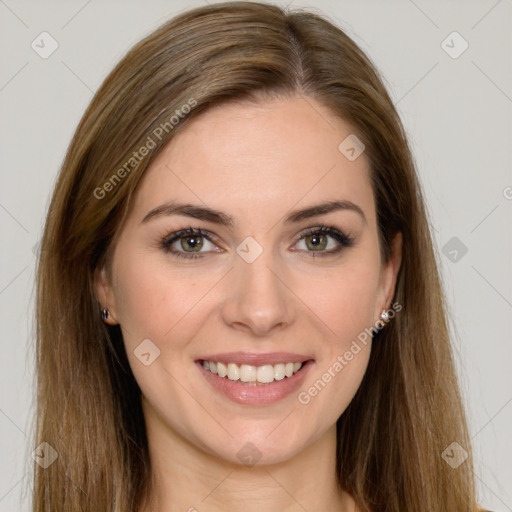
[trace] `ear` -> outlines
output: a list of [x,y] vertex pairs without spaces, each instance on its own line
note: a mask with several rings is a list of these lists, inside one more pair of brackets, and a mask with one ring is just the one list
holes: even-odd
[[118,323],[116,319],[117,318],[114,293],[108,278],[106,270],[104,267],[98,268],[95,269],[94,278],[94,284],[96,293],[101,309],[108,308],[108,318],[103,321],[110,325],[115,325]]
[[398,273],[401,265],[402,257],[402,246],[403,238],[401,232],[397,232],[394,237],[391,243],[391,255],[388,263],[384,263],[381,270],[379,289],[376,295],[377,299],[376,305],[375,318],[379,319],[382,311],[390,309],[391,302],[393,298]]

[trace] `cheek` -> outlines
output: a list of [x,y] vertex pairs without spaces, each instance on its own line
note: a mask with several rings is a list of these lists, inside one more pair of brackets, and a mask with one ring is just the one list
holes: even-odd
[[347,407],[357,391],[365,374],[370,354],[372,337],[370,327],[374,325],[374,315],[379,274],[378,263],[371,258],[365,259],[361,257],[358,261],[339,268],[321,282],[316,280],[315,294],[309,293],[308,304],[312,304],[312,309],[321,320],[325,328],[319,344],[322,344],[321,356],[317,362],[317,367],[300,391],[298,402],[307,409],[313,417],[322,417],[327,424],[335,422]]
[[[205,316],[206,302],[200,300],[208,289],[207,284],[203,285],[201,280],[196,281],[178,271],[173,271],[160,260],[142,255],[138,258],[133,256],[129,259],[119,260],[117,270],[116,307],[126,350],[130,365],[136,380],[144,394],[154,407],[160,407],[160,413],[165,415],[167,404],[172,403],[174,409],[180,413],[180,417],[186,418],[189,410],[190,397],[177,382],[185,381],[190,362],[188,355],[187,348],[197,329],[199,315]],[[150,362],[147,366],[138,355],[150,352]],[[148,338],[152,343],[148,344]]]
[[[154,340],[160,347],[165,339],[171,337],[175,326],[183,327],[183,320],[201,296],[201,291],[194,281],[175,275],[162,265],[162,261],[143,256],[139,258],[134,257],[119,261],[117,276],[117,285],[115,289],[117,316],[125,334],[125,343],[130,346],[136,345],[146,338]],[[182,335],[181,339],[186,340],[186,335]]]
[[144,265],[129,264],[120,268],[119,273],[119,284],[116,289],[116,307],[120,324],[130,333],[146,336],[155,335],[163,330],[166,316],[162,314],[165,307],[168,307],[169,293],[168,286],[150,266]]
[[306,301],[314,313],[322,320],[326,330],[327,337],[340,349],[349,341],[366,328],[373,325],[379,275],[373,262],[360,259],[355,262],[341,266],[334,271],[308,282],[310,286],[301,285],[301,296],[307,297]]
[[[154,380],[156,368],[160,366],[173,374],[185,376],[191,358],[190,353],[199,330],[212,316],[214,288],[223,275],[216,272],[196,273],[191,269],[181,269],[164,258],[151,256],[143,252],[132,251],[130,258],[119,258],[117,265],[117,284],[115,288],[117,318],[121,326],[126,350],[133,371],[140,383],[144,382],[147,373],[135,356],[144,340],[149,339],[157,347],[154,352],[158,354],[157,364],[149,366]],[[150,386],[157,385],[156,379]]]

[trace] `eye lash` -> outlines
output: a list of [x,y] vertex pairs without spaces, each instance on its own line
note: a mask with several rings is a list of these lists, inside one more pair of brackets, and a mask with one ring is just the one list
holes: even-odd
[[[353,246],[355,242],[353,237],[344,233],[335,227],[323,224],[316,227],[309,228],[300,233],[296,238],[295,243],[310,235],[317,234],[322,234],[329,235],[339,243],[338,247],[329,251],[306,251],[307,255],[313,257],[326,257],[331,256],[340,252],[344,249]],[[202,237],[215,244],[213,237],[210,233],[199,228],[190,227],[172,233],[164,237],[161,241],[160,246],[163,251],[178,258],[193,259],[202,258],[204,254],[200,253],[188,253],[172,250],[171,247],[174,242],[189,235],[197,235]]]
[[307,236],[315,234],[325,234],[330,236],[336,240],[340,245],[336,248],[329,251],[321,251],[317,252],[313,251],[307,251],[307,253],[313,257],[326,257],[331,256],[340,252],[344,249],[354,246],[356,240],[351,236],[346,234],[335,227],[330,225],[322,225],[310,228],[309,228],[299,234],[296,240],[296,242]]
[[161,245],[162,249],[167,253],[169,253],[179,258],[192,259],[200,258],[203,256],[201,254],[185,253],[178,251],[173,251],[171,248],[172,244],[177,240],[186,236],[187,235],[198,235],[208,240],[213,243],[213,241],[209,235],[209,233],[199,228],[190,227],[185,229],[174,232],[167,236],[162,240]]

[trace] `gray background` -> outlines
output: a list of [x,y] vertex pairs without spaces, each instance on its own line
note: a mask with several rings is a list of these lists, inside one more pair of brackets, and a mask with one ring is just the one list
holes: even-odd
[[[469,415],[475,453],[476,476],[481,504],[496,511],[512,511],[512,425],[511,318],[512,309],[511,248],[512,176],[511,169],[512,117],[511,0],[448,1],[324,1],[312,3],[292,2],[293,6],[313,6],[341,26],[362,46],[382,72],[408,132],[427,199],[441,266],[451,307],[458,366]],[[32,314],[35,255],[51,190],[68,144],[82,113],[106,74],[132,45],[164,21],[186,8],[205,4],[200,1],[124,1],[76,0],[63,2],[0,0],[1,74],[0,78],[1,152],[0,224],[2,245],[0,257],[0,316],[1,338],[0,378],[0,512],[29,510],[30,499],[22,494],[30,485],[33,362]],[[30,45],[45,30],[58,42],[58,49],[45,60]],[[455,59],[444,50],[459,53],[465,43],[457,36],[446,39],[455,30],[470,46]]]

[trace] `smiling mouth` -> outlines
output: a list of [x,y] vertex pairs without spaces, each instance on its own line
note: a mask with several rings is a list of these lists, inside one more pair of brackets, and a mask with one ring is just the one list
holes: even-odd
[[249,365],[245,364],[239,365],[235,363],[227,363],[202,360],[200,362],[204,369],[217,376],[230,381],[237,381],[241,384],[256,386],[272,384],[274,382],[288,379],[301,370],[304,365],[307,361],[301,362],[285,362],[272,365],[268,364],[260,366]]

